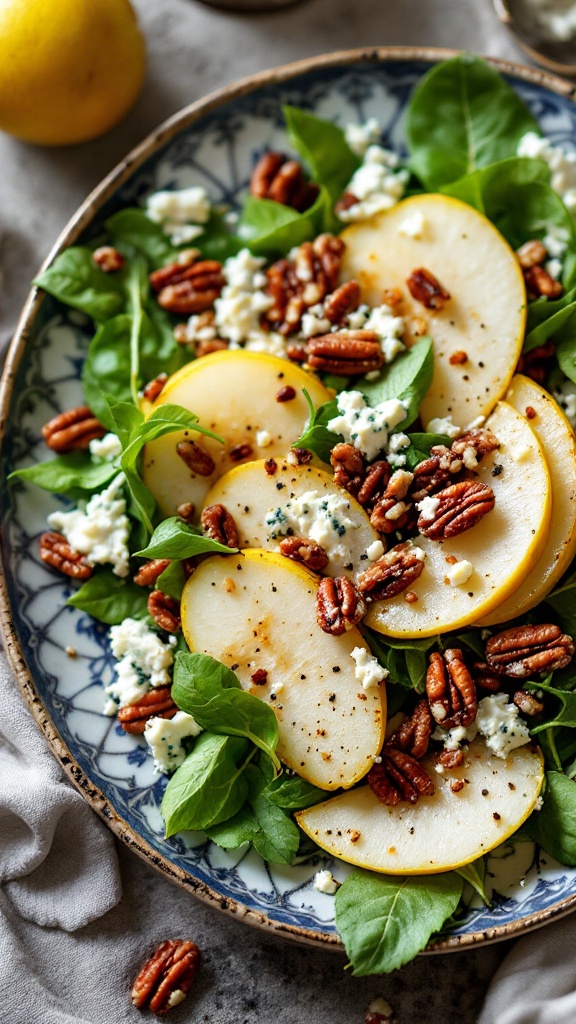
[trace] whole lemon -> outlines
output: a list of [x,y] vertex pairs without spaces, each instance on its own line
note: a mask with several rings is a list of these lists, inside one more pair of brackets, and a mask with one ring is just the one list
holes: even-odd
[[0,0],[0,128],[26,141],[46,145],[63,145],[92,139],[112,128],[128,111],[140,91],[145,71],[145,45],[129,0]]

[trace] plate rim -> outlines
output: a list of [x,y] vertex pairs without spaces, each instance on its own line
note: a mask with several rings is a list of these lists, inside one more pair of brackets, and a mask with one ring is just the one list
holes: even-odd
[[[250,909],[239,901],[219,894],[208,885],[177,866],[153,849],[146,840],[132,829],[83,770],[60,735],[40,695],[20,645],[13,618],[5,574],[0,572],[0,630],[8,659],[24,701],[67,777],[113,834],[138,856],[162,875],[203,901],[255,928],[264,929],[291,940],[344,954],[344,947],[339,936],[271,920],[268,914]],[[400,46],[340,50],[273,67],[239,79],[185,106],[162,122],[113,167],[79,206],[58,236],[37,272],[43,272],[63,250],[73,244],[101,207],[124,182],[150,157],[174,136],[210,112],[265,85],[278,84],[311,71],[345,65],[414,61],[432,64],[455,57],[465,51],[451,48]],[[576,908],[575,894],[543,910],[537,911],[515,922],[461,935],[447,936],[422,952],[429,954],[452,952],[513,938],[568,915]],[[29,291],[8,350],[0,384],[0,444],[2,443],[16,376],[33,323],[45,294],[34,284]],[[575,97],[574,84],[555,74],[501,58],[483,57],[487,62],[501,72],[542,87],[571,100]]]

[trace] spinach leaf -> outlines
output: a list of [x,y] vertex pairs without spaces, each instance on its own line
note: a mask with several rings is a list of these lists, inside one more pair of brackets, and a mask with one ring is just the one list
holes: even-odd
[[181,600],[183,588],[186,581],[185,574],[181,560],[173,559],[156,580],[156,585],[159,590],[178,601]]
[[330,463],[330,452],[335,445],[343,441],[343,436],[328,430],[327,423],[338,415],[338,409],[336,399],[332,399],[316,409],[307,390],[302,390],[308,405],[310,414],[302,436],[292,446],[296,448],[304,448],[313,452],[325,463]]
[[460,868],[455,869],[456,873],[475,890],[487,907],[493,906],[486,893],[485,886],[485,882],[486,864],[483,858],[479,860],[465,865]]
[[95,416],[110,430],[114,430],[115,426],[110,415],[109,402],[122,403],[131,401],[130,378],[130,341],[132,321],[130,316],[123,314],[111,319],[100,327],[91,342],[82,370],[82,383],[85,399]]
[[247,767],[249,790],[249,802],[256,825],[256,829],[251,840],[256,850],[267,862],[275,864],[289,864],[293,859],[299,847],[300,835],[297,825],[276,803],[269,799],[267,792],[267,780],[261,768],[253,764]]
[[294,810],[303,809],[325,800],[327,796],[326,792],[314,786],[307,781],[297,776],[288,776],[284,773],[268,784],[266,791],[266,797],[279,807],[288,810]]
[[249,196],[244,205],[239,226],[241,236],[252,251],[258,254],[287,254],[292,248],[313,237],[317,234],[316,226],[322,216],[323,200],[321,195],[310,208],[303,213],[299,213],[292,208],[271,200]]
[[87,452],[71,452],[71,453],[55,457],[54,459],[15,471],[9,475],[8,479],[19,478],[30,482],[49,492],[62,495],[74,500],[100,490],[119,472],[115,462],[101,463],[94,463]]
[[559,711],[551,718],[544,721],[539,721],[537,725],[533,726],[530,731],[531,736],[536,735],[546,730],[562,726],[572,728],[576,728],[576,693],[555,688],[542,681],[536,683],[526,682],[526,688],[542,690],[546,693],[550,694],[559,700],[561,706]]
[[217,845],[225,849],[235,849],[246,843],[251,843],[257,829],[257,824],[253,813],[249,805],[246,803],[233,817],[205,829],[208,838]]
[[572,289],[557,300],[540,299],[528,305],[526,338],[523,347],[523,352],[526,353],[544,344],[553,337],[572,319],[571,328],[576,327],[576,289]]
[[515,250],[530,238],[543,238],[552,224],[564,230],[570,250],[575,247],[575,230],[571,216],[557,193],[547,184],[540,182],[532,182],[512,188],[501,196],[501,205],[490,213],[490,218]]
[[408,109],[406,129],[412,168],[428,190],[434,191],[481,167],[514,155],[520,138],[529,130],[539,131],[538,125],[521,100],[499,73],[475,56],[465,54],[434,66],[423,78],[413,93]]
[[527,184],[534,183],[550,184],[551,173],[549,167],[541,160],[522,157],[510,157],[477,170],[441,188],[443,194],[456,198],[472,206],[491,220],[495,220],[505,206],[506,198],[512,190]]
[[360,164],[360,159],[351,149],[346,141],[344,131],[335,124],[321,119],[303,110],[290,106],[285,106],[283,110],[289,137],[292,144],[309,167],[314,181],[326,190],[332,202],[336,201],[344,191],[353,174]]
[[126,255],[130,256],[135,252],[145,257],[154,268],[167,264],[177,256],[177,250],[172,246],[160,225],[154,222],[140,208],[126,208],[114,214],[106,220],[105,227],[114,245]]
[[430,450],[433,446],[440,445],[450,446],[452,442],[448,436],[437,434],[419,432],[415,432],[408,435],[410,439],[410,446],[401,450],[399,454],[406,456],[406,469],[413,470],[423,461],[427,460],[430,456]]
[[191,752],[169,781],[162,802],[161,809],[168,837],[182,830],[204,830],[235,815],[243,805],[249,792],[245,771],[252,754],[247,743],[239,738],[205,732],[198,737]]
[[68,599],[67,604],[84,611],[96,619],[109,625],[121,624],[126,618],[143,619],[147,617],[147,605],[148,591],[134,584],[130,579],[117,577],[110,569],[95,574],[89,579]]
[[554,609],[562,629],[571,636],[576,636],[576,572],[565,579],[561,586],[557,588],[549,594],[544,602],[549,605]]
[[545,777],[545,786],[542,809],[531,816],[526,826],[528,832],[532,839],[541,845],[547,852],[561,863],[570,866],[576,866],[576,782],[555,771],[547,771]]
[[204,729],[219,734],[237,736],[248,739],[270,757],[277,772],[282,768],[274,750],[278,741],[278,724],[272,709],[260,699],[241,689],[233,672],[207,655],[178,653],[175,658],[174,679],[172,690],[172,697],[177,706],[192,715]]
[[454,872],[425,876],[379,876],[374,873],[358,869],[345,879],[335,896],[336,924],[350,960],[354,976],[388,973],[399,968],[409,961],[426,946],[431,936],[457,908],[462,894],[463,880]]
[[426,652],[441,639],[437,636],[420,639],[412,639],[405,640],[389,637],[384,640],[381,635],[368,628],[363,628],[362,632],[373,654],[377,658],[381,665],[387,669],[390,674],[390,681],[408,689],[415,689],[422,693],[427,667]]
[[567,377],[574,382],[576,382],[576,323],[571,319],[559,333],[556,340],[557,344],[556,355],[560,368]]
[[131,401],[125,402],[118,402],[111,399],[107,400],[108,417],[113,426],[113,430],[119,438],[124,449],[127,446],[132,437],[136,436],[141,427],[144,422],[144,416],[140,409],[135,406]]
[[387,400],[397,398],[406,404],[407,410],[406,417],[396,429],[403,430],[417,418],[419,406],[431,385],[434,366],[433,344],[430,338],[423,337],[408,350],[398,355],[392,363],[383,369],[379,379],[373,382],[361,381],[358,385],[358,389],[364,396],[369,405],[374,407]]
[[87,314],[98,323],[102,323],[122,312],[125,306],[124,280],[122,273],[114,274],[106,274],[94,263],[92,250],[81,247],[70,247],[56,257],[53,263],[34,280],[35,284],[62,302]]
[[239,549],[233,549],[217,542],[185,523],[179,517],[170,517],[159,524],[146,548],[135,553],[138,557],[155,558],[186,559],[200,554],[211,553],[230,554],[234,553]]

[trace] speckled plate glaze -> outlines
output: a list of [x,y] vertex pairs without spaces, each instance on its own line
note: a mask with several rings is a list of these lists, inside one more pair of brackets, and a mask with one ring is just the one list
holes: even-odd
[[[4,638],[23,694],[67,774],[117,836],[161,872],[201,898],[257,926],[267,927],[297,940],[341,948],[333,917],[333,898],[314,890],[311,878],[320,867],[331,868],[341,881],[350,869],[309,845],[292,867],[268,867],[252,849],[226,853],[198,834],[184,834],[164,842],[159,808],[166,779],[155,776],[144,743],[101,714],[103,689],[114,673],[105,627],[64,604],[71,587],[39,562],[37,540],[58,500],[33,487],[3,482],[0,493],[4,578],[0,594]],[[264,149],[285,146],[280,106],[288,101],[343,124],[376,116],[384,129],[385,144],[403,152],[402,115],[413,87],[432,62],[452,56],[452,52],[399,48],[334,54],[260,74],[195,103],[165,123],[106,178],[74,216],[46,262],[70,244],[82,244],[98,234],[106,217],[122,206],[138,204],[153,190],[203,184],[216,202],[238,204],[246,190],[253,162]],[[81,402],[80,370],[90,337],[89,320],[32,289],[11,348],[2,382],[3,472],[47,458],[39,429],[52,415]],[[564,868],[525,844],[498,849],[488,864],[496,899],[491,910],[471,901],[462,921],[433,946],[433,951],[444,951],[511,936],[544,923],[576,907],[576,870]],[[549,138],[576,146],[576,111],[569,83],[537,71],[502,63],[498,66],[532,110]],[[78,654],[74,660],[65,653],[70,644]]]

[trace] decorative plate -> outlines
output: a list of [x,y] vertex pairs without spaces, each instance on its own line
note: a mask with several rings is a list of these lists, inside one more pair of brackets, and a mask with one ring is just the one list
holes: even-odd
[[[320,867],[332,868],[341,880],[350,869],[310,846],[292,867],[268,867],[252,849],[227,853],[193,832],[164,841],[160,805],[166,779],[153,774],[152,760],[142,742],[102,715],[103,687],[114,673],[105,627],[65,604],[71,588],[40,563],[37,543],[48,513],[58,504],[54,497],[20,482],[0,487],[0,508],[5,575],[0,594],[4,636],[24,696],[67,774],[116,835],[161,872],[203,899],[256,925],[269,927],[298,940],[339,947],[331,897],[315,890],[311,879]],[[47,262],[69,244],[81,244],[98,234],[106,217],[122,206],[138,204],[148,193],[163,188],[204,184],[215,201],[236,204],[246,189],[255,159],[265,148],[283,148],[282,103],[296,104],[341,124],[376,116],[385,131],[385,144],[403,151],[402,115],[413,87],[432,62],[454,55],[450,52],[400,48],[335,54],[257,75],[184,109],[145,141],[88,197],[56,244]],[[91,332],[87,318],[32,290],[10,351],[2,385],[3,472],[46,458],[40,427],[56,413],[81,402],[80,369]],[[543,923],[576,907],[576,872],[537,855],[528,843],[515,849],[508,845],[495,852],[488,863],[496,898],[491,910],[471,902],[462,921],[433,948],[440,951],[507,937]],[[576,145],[576,110],[569,83],[537,71],[502,63],[498,65],[553,140]]]

